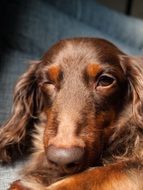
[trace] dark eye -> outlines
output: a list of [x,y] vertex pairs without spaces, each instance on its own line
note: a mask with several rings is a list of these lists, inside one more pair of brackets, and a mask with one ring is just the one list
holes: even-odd
[[98,81],[97,86],[107,87],[108,86],[114,83],[115,82],[115,78],[113,76],[107,75],[104,75],[100,76],[100,77]]

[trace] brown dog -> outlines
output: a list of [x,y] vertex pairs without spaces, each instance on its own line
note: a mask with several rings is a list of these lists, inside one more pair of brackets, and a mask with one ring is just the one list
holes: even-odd
[[[20,153],[32,147],[32,153],[29,160],[23,170],[22,175],[20,180],[13,183],[10,188],[12,190],[25,190],[29,189],[34,190],[111,190],[143,190],[143,75],[142,58],[132,57],[126,55],[111,43],[103,39],[89,38],[76,38],[61,41],[55,45],[45,54],[41,60],[32,64],[26,73],[22,75],[15,88],[14,97],[14,102],[12,116],[0,130],[0,159],[6,161],[15,160],[14,153],[16,152]],[[30,143],[32,138],[32,144]]]

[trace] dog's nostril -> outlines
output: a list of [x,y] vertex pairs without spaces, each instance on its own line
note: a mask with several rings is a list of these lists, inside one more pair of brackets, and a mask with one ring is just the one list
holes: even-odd
[[71,169],[75,167],[80,164],[80,161],[82,161],[84,157],[84,149],[80,147],[63,148],[59,148],[52,145],[48,147],[47,152],[47,157],[49,161],[52,161],[50,162],[57,164],[55,165],[63,166],[68,169]]

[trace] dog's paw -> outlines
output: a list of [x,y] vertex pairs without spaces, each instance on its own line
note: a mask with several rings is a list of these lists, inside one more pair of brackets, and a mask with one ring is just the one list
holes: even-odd
[[11,184],[9,189],[7,190],[30,190],[30,189],[25,187],[21,184],[20,180],[16,180],[18,181],[15,181]]

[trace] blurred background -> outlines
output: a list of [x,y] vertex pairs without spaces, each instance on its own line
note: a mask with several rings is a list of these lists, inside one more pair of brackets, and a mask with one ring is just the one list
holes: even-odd
[[120,1],[116,0],[96,0],[100,3],[101,3],[106,6],[110,8],[112,8],[118,11],[132,16],[143,19],[143,0],[118,0]]

